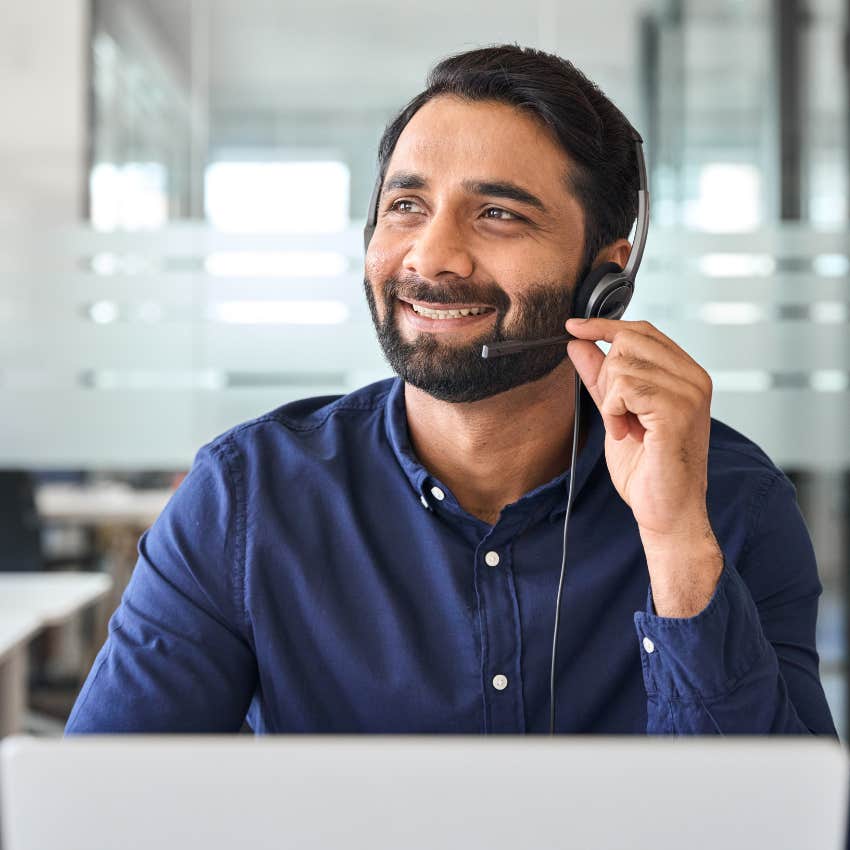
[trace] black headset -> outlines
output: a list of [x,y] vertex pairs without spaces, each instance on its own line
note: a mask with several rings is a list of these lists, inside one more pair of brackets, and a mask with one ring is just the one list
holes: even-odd
[[572,312],[574,317],[618,319],[622,317],[633,295],[636,275],[643,256],[649,226],[649,195],[645,162],[642,149],[643,139],[633,130],[639,179],[638,206],[635,235],[626,266],[622,269],[614,263],[604,263],[592,270],[576,289]]

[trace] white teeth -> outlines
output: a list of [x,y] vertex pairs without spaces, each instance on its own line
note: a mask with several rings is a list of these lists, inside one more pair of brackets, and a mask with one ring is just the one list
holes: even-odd
[[445,319],[465,317],[471,315],[478,315],[486,312],[487,308],[482,307],[464,308],[453,310],[435,310],[416,304],[411,304],[412,309],[419,314],[432,319]]

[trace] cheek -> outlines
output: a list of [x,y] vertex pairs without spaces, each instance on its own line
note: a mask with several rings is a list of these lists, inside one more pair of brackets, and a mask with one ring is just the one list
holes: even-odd
[[538,257],[511,257],[507,261],[491,266],[489,270],[492,277],[510,297],[512,302],[516,302],[517,296],[542,284],[551,285],[558,277],[551,264]]
[[384,282],[394,274],[392,263],[385,250],[373,238],[366,253],[364,264],[364,274],[367,281],[366,285],[370,287],[379,319],[383,320],[386,312],[384,293]]
[[559,263],[550,259],[539,258],[523,263],[513,263],[504,265],[499,271],[501,276],[496,279],[511,301],[511,305],[505,317],[506,329],[513,327],[515,322],[519,321],[524,311],[524,303],[532,293],[539,298],[542,294],[541,289],[553,293],[560,292],[565,295],[573,286],[573,270],[564,266],[563,262]]
[[400,268],[401,257],[399,247],[389,244],[378,229],[373,236],[366,253],[364,266],[366,275],[372,282],[380,282],[397,273]]
[[573,287],[574,282],[577,271],[577,265],[572,258],[556,257],[538,255],[503,267],[502,277],[499,279],[505,289],[512,297],[515,291],[527,291],[534,288],[543,287],[549,288],[562,287],[569,289]]
[[492,250],[487,258],[487,266],[493,277],[501,282],[506,289],[520,289],[525,286],[564,279],[567,269],[572,266],[572,258],[565,256],[558,246],[543,244],[529,238],[505,240],[496,250]]

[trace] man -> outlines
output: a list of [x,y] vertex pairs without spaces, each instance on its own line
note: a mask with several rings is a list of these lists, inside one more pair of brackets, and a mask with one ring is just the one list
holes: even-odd
[[[254,732],[546,732],[549,727],[549,668],[567,486],[576,477],[557,658],[555,730],[564,733],[835,733],[818,676],[815,624],[820,585],[812,550],[790,483],[755,445],[709,416],[711,384],[706,372],[672,341],[646,322],[569,319],[570,344],[487,361],[480,357],[482,341],[536,339],[563,333],[576,283],[602,262],[626,263],[637,203],[637,170],[632,128],[606,97],[569,63],[538,51],[503,45],[451,57],[434,68],[425,90],[387,128],[378,154],[382,184],[376,227],[366,254],[366,294],[384,353],[399,376],[341,397],[300,400],[236,427],[200,450],[191,472],[152,529],[142,536],[136,570],[68,723],[68,731],[237,731],[245,718]],[[570,470],[574,368],[587,388],[577,465]],[[594,343],[612,343],[606,357]]]

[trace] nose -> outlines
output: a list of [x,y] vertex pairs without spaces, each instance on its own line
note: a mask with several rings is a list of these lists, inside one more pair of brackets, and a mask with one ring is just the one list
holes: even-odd
[[426,223],[417,229],[415,237],[404,258],[404,268],[427,280],[437,280],[442,276],[448,275],[454,277],[467,278],[471,276],[475,268],[472,256],[454,217],[447,213],[438,213],[431,216]]

